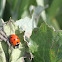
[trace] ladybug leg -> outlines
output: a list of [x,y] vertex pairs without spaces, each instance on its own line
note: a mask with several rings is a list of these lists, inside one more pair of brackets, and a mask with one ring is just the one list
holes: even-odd
[[18,48],[20,47],[15,45],[14,48]]
[[15,47],[19,48],[19,44],[18,46]]

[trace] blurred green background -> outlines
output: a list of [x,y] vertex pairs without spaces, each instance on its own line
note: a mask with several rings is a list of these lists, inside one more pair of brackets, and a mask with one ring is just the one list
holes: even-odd
[[[31,14],[30,13],[29,8],[31,5],[38,6],[38,5],[46,7],[45,6],[48,4],[49,5],[47,9],[45,9],[45,11],[44,15],[47,15],[46,16],[46,20],[45,21],[50,25],[54,26],[54,28],[58,30],[61,29],[62,29],[62,0],[0,0],[0,18],[1,18],[5,21],[9,20],[10,16],[13,20],[18,20],[27,16],[31,18]],[[42,16],[44,16],[42,15],[39,20],[41,20],[39,22],[43,20],[44,20]],[[41,23],[37,24],[40,25],[40,24]]]

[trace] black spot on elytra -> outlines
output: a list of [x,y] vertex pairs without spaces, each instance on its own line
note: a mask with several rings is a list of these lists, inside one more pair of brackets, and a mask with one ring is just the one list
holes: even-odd
[[18,43],[18,42],[17,41],[17,43]]
[[11,43],[13,43],[12,41]]
[[15,39],[14,40],[15,42]]
[[12,37],[11,36],[11,38],[12,38]]

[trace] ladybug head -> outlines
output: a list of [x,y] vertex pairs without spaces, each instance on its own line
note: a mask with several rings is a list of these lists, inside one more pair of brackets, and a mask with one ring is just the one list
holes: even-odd
[[19,46],[19,43],[18,43],[14,46]]
[[18,48],[19,47],[19,43],[18,43],[14,46]]

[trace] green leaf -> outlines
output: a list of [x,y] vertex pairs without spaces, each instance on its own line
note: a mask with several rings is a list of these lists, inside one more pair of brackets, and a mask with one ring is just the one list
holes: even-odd
[[54,56],[56,57],[56,61],[59,62],[61,62],[62,60],[62,31],[60,29],[59,31],[55,31],[54,34],[54,41],[53,46],[51,50],[54,50],[54,54],[56,54]]
[[11,21],[13,22],[9,21],[4,25],[4,30],[7,36],[11,35],[12,34],[17,34],[18,32],[22,33],[22,30],[19,31],[19,29],[17,25],[16,26],[13,20]]
[[31,52],[33,53],[34,57],[33,61],[35,62],[39,62],[37,61],[42,62],[57,62],[55,61],[60,62],[62,61],[62,30],[55,31],[54,29],[45,23],[42,23],[40,27],[41,28],[37,28],[33,30],[31,37],[29,40],[29,43],[28,44]]
[[1,41],[2,48],[4,52],[5,56],[6,59],[4,59],[8,62],[9,61],[9,57],[8,46],[6,42],[5,41]]
[[[51,62],[50,59],[50,49],[52,45],[53,37],[53,29],[49,27],[46,23],[45,23],[41,24],[41,25],[39,29],[34,29],[33,33],[32,34],[31,39],[32,41],[30,42],[34,43],[31,45],[33,45],[31,49],[31,46],[29,46],[34,56],[33,62],[34,61],[35,62],[39,62],[37,61],[42,62]],[[37,46],[36,47],[36,45],[37,45]],[[34,48],[34,49],[33,50],[33,48]],[[34,52],[33,53],[33,51],[34,51]]]
[[6,62],[5,52],[4,51],[2,47],[1,42],[0,43],[0,62]]
[[21,62],[25,59],[23,58],[25,50],[25,49],[20,42],[19,48],[13,49],[10,55],[10,60],[8,61],[13,62],[17,62],[20,61],[18,62],[22,61]]
[[[18,26],[16,24],[14,24],[14,22],[12,20],[7,22],[8,22],[4,25],[4,31],[6,34],[8,39],[11,34],[16,34],[19,38],[20,39],[20,45],[19,45],[19,48],[16,48],[15,49],[13,48],[13,49],[8,49],[8,46],[6,46],[8,44],[4,42],[2,45],[3,46],[3,50],[4,50],[6,57],[6,59],[8,59],[7,61],[10,61],[10,62],[20,62],[20,61],[23,62],[24,61],[24,57],[26,57],[27,58],[28,55],[27,56],[25,55],[26,54],[26,52],[30,54],[29,52],[29,49],[25,41],[24,40],[23,36],[24,36],[24,32],[21,29],[19,30]],[[8,53],[10,53],[8,54]],[[11,22],[12,21],[12,22]],[[12,46],[12,45],[11,45]],[[4,46],[5,46],[5,47]],[[9,55],[9,56],[8,56]],[[9,59],[8,59],[9,58]]]

